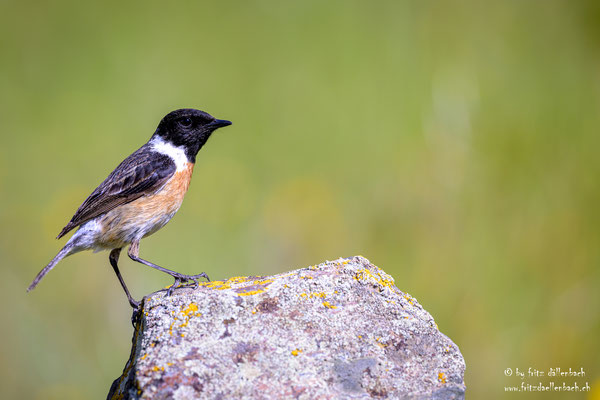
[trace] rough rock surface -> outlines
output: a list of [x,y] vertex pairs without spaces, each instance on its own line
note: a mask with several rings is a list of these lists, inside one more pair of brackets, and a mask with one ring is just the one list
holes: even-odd
[[457,346],[439,330],[431,315],[411,296],[398,290],[390,276],[364,258],[340,259],[270,277],[235,277],[228,280],[203,283],[198,289],[179,289],[167,298],[163,290],[144,298],[142,316],[135,329],[131,355],[122,375],[112,384],[108,399],[313,399],[366,398],[455,399],[464,398],[464,360]]

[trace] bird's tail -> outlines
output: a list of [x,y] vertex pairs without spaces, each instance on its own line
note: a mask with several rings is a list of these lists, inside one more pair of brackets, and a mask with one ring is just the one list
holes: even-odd
[[27,293],[28,292],[34,289],[45,275],[60,261],[64,258],[71,254],[75,247],[72,243],[67,243],[51,261],[39,272],[27,289]]

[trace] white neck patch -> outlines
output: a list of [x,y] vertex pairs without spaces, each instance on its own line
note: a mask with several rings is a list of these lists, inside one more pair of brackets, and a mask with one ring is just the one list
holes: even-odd
[[177,171],[180,171],[186,169],[188,162],[189,162],[184,149],[185,148],[176,146],[171,143],[164,141],[161,137],[157,136],[153,138],[149,143],[154,151],[167,155],[172,158],[176,165]]

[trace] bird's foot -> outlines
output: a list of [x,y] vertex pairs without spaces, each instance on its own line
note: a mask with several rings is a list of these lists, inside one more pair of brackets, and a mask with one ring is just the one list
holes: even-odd
[[205,278],[208,282],[210,280],[207,274],[203,272],[203,273],[195,275],[186,275],[180,274],[172,275],[174,278],[174,283],[168,288],[167,292],[167,296],[171,296],[174,290],[181,287],[189,287],[185,284],[190,281],[194,282],[193,283],[193,289],[197,289],[199,285],[198,279]]
[[130,303],[133,309],[131,320],[133,327],[135,328],[141,317],[142,312],[141,302],[138,302],[132,299],[131,298]]

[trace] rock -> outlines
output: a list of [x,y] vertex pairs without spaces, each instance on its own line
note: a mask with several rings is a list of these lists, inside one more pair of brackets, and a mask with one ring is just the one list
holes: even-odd
[[392,277],[361,256],[329,262],[269,277],[236,277],[223,281],[201,283],[199,289],[181,288],[168,298],[163,290],[147,296],[143,302],[143,313],[134,331],[132,352],[121,377],[114,381],[108,399],[321,399],[357,398],[464,399],[464,360],[457,346],[439,330],[431,315],[412,297],[396,288]]

